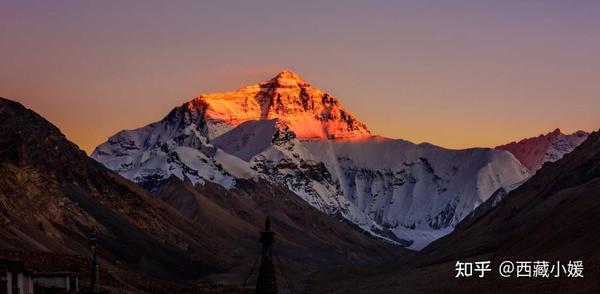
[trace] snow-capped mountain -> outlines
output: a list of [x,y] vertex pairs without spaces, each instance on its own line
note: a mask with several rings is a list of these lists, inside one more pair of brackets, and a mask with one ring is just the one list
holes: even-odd
[[415,144],[405,141],[372,136],[367,127],[342,107],[338,99],[311,86],[293,72],[284,71],[269,81],[245,87],[233,92],[202,95],[175,109],[162,120],[139,129],[120,132],[96,149],[91,156],[111,169],[151,190],[173,175],[181,179],[189,178],[193,183],[215,182],[229,189],[234,188],[238,178],[262,178],[290,189],[314,207],[329,214],[338,216],[379,237],[417,249],[450,232],[459,221],[499,189],[511,187],[529,177],[530,173],[511,153],[501,150],[483,148],[460,150],[450,150],[427,144]]
[[212,141],[215,147],[246,160],[259,175],[273,182],[285,185],[315,207],[330,214],[338,213],[365,230],[390,240],[418,248],[447,233],[464,217],[496,191],[521,181],[529,175],[527,171],[510,153],[489,149],[448,150],[428,144],[417,145],[406,141],[375,137],[358,140],[298,140],[285,124],[271,120],[245,122],[236,128]]
[[558,128],[549,133],[540,135],[537,137],[528,138],[517,142],[513,142],[496,147],[496,149],[506,150],[510,152],[524,165],[529,169],[534,172],[540,169],[544,163],[557,161],[562,158],[565,154],[569,153],[586,140],[590,133],[581,130],[571,134],[564,134]]
[[329,171],[323,162],[317,160],[298,138],[294,132],[284,123],[278,120],[246,121],[237,127],[212,141],[215,147],[230,153],[246,161],[257,175],[274,183],[282,184],[299,195],[310,204],[322,211],[332,214],[346,210],[350,205],[343,196],[337,183],[333,180]]
[[184,105],[188,110],[201,112],[206,120],[207,136],[211,139],[215,138],[239,124],[249,120],[272,119],[278,119],[290,127],[299,138],[306,139],[331,139],[365,137],[371,135],[365,124],[359,121],[352,115],[343,109],[336,98],[313,87],[296,74],[287,70],[280,73],[272,79],[268,81],[244,87],[232,92],[207,94],[202,95]]
[[347,217],[367,230],[371,220],[398,238],[412,242],[411,248],[420,249],[432,241],[450,232],[462,219],[499,189],[506,188],[527,178],[529,173],[511,154],[491,149],[477,148],[462,150],[449,150],[429,144],[415,144],[402,140],[396,140],[379,137],[373,137],[360,141],[321,141],[303,142],[306,147],[331,170],[334,181],[338,183],[344,196],[352,205]]
[[[110,171],[88,156],[61,133],[59,129],[39,115],[20,104],[0,97],[0,251],[16,258],[25,257],[35,271],[70,269],[79,275],[86,275],[88,260],[73,257],[89,255],[91,233],[96,232],[103,269],[103,286],[112,289],[125,286],[124,293],[231,293],[231,288],[215,289],[214,282],[239,286],[248,276],[259,247],[256,234],[264,228],[265,217],[270,216],[272,228],[277,234],[277,258],[285,261],[285,270],[294,273],[295,281],[300,281],[319,268],[332,265],[353,266],[381,263],[405,254],[395,246],[369,237],[335,218],[318,211],[288,189],[260,179],[256,181],[236,179],[236,189],[225,189],[206,180],[203,185],[180,181],[174,176],[167,180],[152,194]],[[211,287],[192,288],[185,285],[211,282]]]
[[[120,132],[101,145],[93,152],[92,157],[111,169],[151,190],[155,189],[160,182],[174,175],[181,179],[188,178],[195,184],[202,183],[206,180],[217,183],[228,188],[235,186],[235,176],[230,174],[238,169],[224,170],[223,165],[232,162],[244,162],[238,158],[221,151],[209,144],[206,135],[206,125],[202,112],[194,108],[184,107],[175,108],[161,121],[136,130],[128,130]],[[243,176],[241,172],[238,176]]]

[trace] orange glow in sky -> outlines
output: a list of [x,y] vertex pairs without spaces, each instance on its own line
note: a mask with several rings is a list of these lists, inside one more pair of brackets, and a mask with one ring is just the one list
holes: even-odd
[[428,142],[450,148],[489,147],[551,131],[558,127],[569,133],[580,129],[591,131],[600,128],[600,57],[600,2],[510,1],[457,1],[452,3],[416,1],[389,3],[347,2],[343,7],[332,2],[310,1],[299,3],[259,3],[218,1],[214,3],[147,1],[142,2],[14,1],[0,7],[0,96],[21,102],[44,116],[87,152],[120,130],[140,127],[162,118],[173,108],[203,93],[231,91],[246,85],[269,79],[283,68],[292,69],[316,87],[337,97],[344,106],[376,134],[416,142]]

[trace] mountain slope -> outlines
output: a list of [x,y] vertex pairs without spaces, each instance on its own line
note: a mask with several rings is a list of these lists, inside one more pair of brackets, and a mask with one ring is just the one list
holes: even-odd
[[[410,292],[426,293],[431,292],[458,293],[597,293],[600,289],[600,254],[597,249],[599,244],[598,227],[600,220],[600,132],[594,132],[581,145],[558,161],[546,164],[528,181],[510,193],[494,207],[486,206],[476,212],[474,217],[459,224],[454,232],[432,243],[417,255],[401,264],[387,264],[369,272],[354,270],[342,270],[317,276],[315,291],[338,293],[387,293]],[[561,272],[561,278],[554,277],[556,271],[548,278],[514,278],[499,277],[498,267],[502,261],[539,261],[550,261],[550,266],[558,264],[567,265],[569,261],[583,261],[583,278],[567,278],[565,272]],[[485,278],[474,278],[456,279],[455,263],[459,261],[491,261],[492,272],[486,274]],[[424,275],[436,283],[419,282]],[[330,280],[339,280],[338,284],[330,284]]]
[[591,248],[578,247],[577,250],[566,250],[567,246],[592,246],[596,237],[595,227],[600,221],[596,212],[600,209],[600,198],[594,196],[600,192],[600,133],[595,132],[580,146],[557,162],[547,164],[523,185],[512,192],[492,210],[466,225],[462,225],[452,234],[431,245],[427,250],[432,251],[447,244],[460,239],[465,247],[484,251],[496,247],[495,252],[506,254],[511,250],[519,248],[521,253],[534,255],[545,254],[591,254]]
[[[223,93],[204,94],[172,110],[163,120],[135,130],[128,130],[120,132],[101,145],[93,152],[92,157],[111,169],[153,191],[159,181],[174,175],[181,179],[188,178],[194,183],[202,183],[207,180],[228,187],[234,186],[236,178],[222,170],[223,163],[214,157],[218,152],[209,142],[243,122],[251,120],[276,119],[291,129],[298,138],[359,138],[371,135],[366,125],[358,120],[342,107],[338,100],[332,96],[313,87],[293,72],[283,71],[269,81],[244,87],[236,91]],[[202,167],[197,167],[200,160]],[[227,157],[225,161],[233,161]]]
[[[571,293],[594,293],[600,291],[600,269],[597,265],[600,261],[598,250],[598,236],[597,228],[600,223],[600,182],[600,132],[593,132],[581,145],[558,161],[544,165],[530,180],[509,194],[493,209],[483,213],[473,221],[460,225],[454,233],[434,243],[425,250],[437,258],[444,259],[471,256],[487,256],[497,262],[504,260],[537,260],[560,261],[565,264],[571,260],[582,260],[584,264],[584,278],[572,279],[553,279],[532,285],[522,280],[515,280],[505,284],[500,281],[494,281],[504,289],[524,289],[521,291],[546,291],[551,294],[559,291]],[[460,247],[455,244],[460,239]]]
[[[409,142],[371,136],[366,126],[343,109],[338,100],[311,86],[293,72],[284,71],[269,81],[245,87],[237,91],[203,95],[173,110],[161,121],[136,130],[122,131],[97,148],[91,156],[107,167],[153,191],[172,174],[181,180],[189,179],[194,185],[203,185],[209,182],[216,183],[228,189],[234,189],[240,179],[260,178],[289,188],[315,208],[332,215],[339,215],[371,234],[418,250],[433,240],[451,231],[458,222],[497,190],[521,183],[531,173],[506,151],[489,149],[449,150],[426,144],[417,145]],[[370,164],[369,160],[379,160],[379,164]]]
[[536,137],[528,138],[517,142],[513,142],[495,147],[498,149],[509,151],[524,165],[532,171],[536,171],[540,169],[544,163],[558,160],[571,151],[584,141],[586,140],[589,134],[583,131],[578,131],[572,134],[564,134],[558,129],[553,130],[555,131]]
[[309,150],[332,171],[333,177],[340,185],[344,195],[351,203],[350,219],[360,224],[368,224],[368,219],[390,231],[398,238],[413,241],[411,248],[420,249],[432,241],[450,232],[462,219],[499,189],[506,188],[527,178],[529,174],[510,154],[490,149],[480,148],[461,150],[449,150],[428,144],[414,144],[406,141],[375,137],[359,141],[316,141],[303,143]]
[[[337,264],[367,264],[406,254],[399,248],[372,238],[335,218],[318,211],[287,189],[259,180],[246,180],[236,177],[236,187],[228,189],[210,182],[194,186],[189,180],[182,182],[173,175],[156,187],[154,195],[111,171],[87,156],[61,134],[59,130],[41,117],[17,103],[0,98],[0,224],[0,250],[38,252],[51,256],[62,254],[85,256],[89,254],[89,239],[95,227],[98,231],[99,245],[102,267],[120,278],[126,287],[132,282],[130,273],[136,273],[186,285],[197,282],[240,285],[248,273],[260,246],[257,239],[267,214],[272,217],[272,230],[276,233],[277,242],[274,249],[286,270],[295,272],[299,278],[313,270]],[[142,278],[140,284],[151,283]]]
[[15,250],[36,250],[88,255],[89,249],[89,237],[95,227],[98,231],[99,244],[103,259],[114,265],[118,260],[126,269],[144,272],[159,278],[178,280],[193,279],[222,267],[218,252],[204,240],[204,236],[191,228],[191,223],[174,210],[160,202],[134,184],[120,177],[88,157],[72,143],[68,142],[58,129],[38,115],[17,103],[0,98],[0,203],[2,219],[6,225],[2,227],[3,248]]
[[150,190],[154,190],[160,181],[164,180],[174,175],[181,179],[188,178],[194,183],[215,182],[227,187],[232,187],[235,183],[235,178],[223,171],[221,164],[215,157],[219,151],[208,143],[206,121],[200,109],[183,106],[174,109],[161,121],[136,130],[130,130],[122,131],[112,137],[105,143],[97,147],[91,156],[96,160],[125,177],[138,183]]
[[193,185],[188,181],[183,182],[174,176],[161,184],[153,194],[174,207],[192,221],[194,225],[210,233],[210,239],[221,244],[221,248],[235,258],[226,273],[217,273],[203,279],[210,282],[241,284],[249,273],[257,253],[257,232],[263,228],[265,219],[268,215],[271,220],[271,227],[276,233],[276,244],[273,251],[278,257],[277,265],[291,276],[295,285],[302,285],[307,275],[316,270],[342,264],[368,267],[395,258],[412,255],[401,247],[385,243],[355,229],[336,218],[324,214],[311,207],[304,201],[286,188],[260,180],[256,181],[240,180],[235,189],[227,189],[209,182],[204,185]]
[[188,108],[204,111],[209,131],[209,137],[214,138],[221,134],[220,130],[227,129],[218,127],[210,128],[213,123],[222,126],[235,126],[245,121],[264,119],[278,119],[290,127],[299,138],[306,139],[326,139],[353,138],[369,136],[370,132],[365,125],[344,109],[336,98],[312,86],[295,73],[287,70],[280,73],[272,79],[268,81],[244,87],[236,91],[223,93],[205,94],[198,97],[186,104]]

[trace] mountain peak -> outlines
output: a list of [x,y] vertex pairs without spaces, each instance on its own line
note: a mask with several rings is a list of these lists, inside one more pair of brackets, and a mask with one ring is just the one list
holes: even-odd
[[265,84],[274,84],[281,87],[292,87],[296,86],[305,85],[306,81],[296,73],[290,70],[283,70],[283,71],[279,73]]
[[549,135],[560,135],[562,134],[562,130],[561,132],[560,128],[556,128],[556,129],[552,131],[553,132],[546,134]]
[[283,78],[286,79],[303,80],[298,74],[290,70],[286,69],[277,74],[274,78],[275,79],[279,79]]
[[305,139],[352,139],[369,137],[371,134],[366,125],[342,107],[341,103],[333,96],[310,85],[295,72],[288,70],[284,70],[268,81],[242,87],[235,91],[227,92],[204,94],[189,102],[184,105],[187,110],[199,114],[213,125],[217,124],[220,126],[207,130],[208,138],[213,138],[244,122],[252,120],[277,119],[291,128],[298,138]]

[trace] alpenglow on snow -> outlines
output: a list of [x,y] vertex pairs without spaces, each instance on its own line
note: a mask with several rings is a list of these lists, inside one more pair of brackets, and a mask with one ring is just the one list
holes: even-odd
[[292,71],[284,71],[268,81],[244,87],[232,92],[204,94],[174,109],[162,120],[135,130],[121,131],[96,148],[91,156],[106,166],[152,191],[171,176],[189,180],[198,186],[208,181],[236,190],[236,179],[262,178],[273,183],[286,186],[314,207],[328,214],[340,216],[375,236],[419,250],[434,240],[452,231],[456,224],[499,189],[512,187],[528,178],[532,173],[507,151],[487,148],[477,148],[462,150],[449,150],[429,144],[415,144],[407,141],[373,136],[365,124],[348,112],[335,97],[312,86]]

